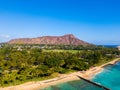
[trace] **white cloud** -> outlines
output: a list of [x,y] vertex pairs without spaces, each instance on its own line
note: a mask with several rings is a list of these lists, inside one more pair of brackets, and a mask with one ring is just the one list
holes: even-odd
[[1,38],[7,39],[11,37],[8,35],[0,35],[0,39]]

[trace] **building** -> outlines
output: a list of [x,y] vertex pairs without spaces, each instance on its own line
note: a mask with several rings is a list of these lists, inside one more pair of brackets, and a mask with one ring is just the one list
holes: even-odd
[[118,50],[120,50],[120,46],[117,46]]

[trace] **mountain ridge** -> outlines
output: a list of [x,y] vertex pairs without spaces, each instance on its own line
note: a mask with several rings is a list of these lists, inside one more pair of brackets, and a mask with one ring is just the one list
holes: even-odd
[[65,34],[67,35],[59,36],[45,36],[34,38],[21,38],[13,39],[8,42],[8,44],[46,44],[57,45],[61,44],[66,45],[86,45],[84,46],[89,45],[91,44],[89,43],[84,41],[77,38],[72,34]]

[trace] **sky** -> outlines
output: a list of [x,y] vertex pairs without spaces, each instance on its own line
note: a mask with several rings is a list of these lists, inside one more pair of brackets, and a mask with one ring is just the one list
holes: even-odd
[[6,42],[12,39],[17,38],[28,38],[46,36],[61,36],[67,34],[73,34],[78,38],[87,42],[99,45],[120,45],[120,37],[119,39],[120,33],[120,0],[0,0],[0,42]]

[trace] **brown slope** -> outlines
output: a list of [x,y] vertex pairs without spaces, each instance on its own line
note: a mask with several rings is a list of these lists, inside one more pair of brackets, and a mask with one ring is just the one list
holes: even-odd
[[84,41],[80,40],[73,35],[71,34],[66,34],[68,35],[60,36],[46,36],[35,38],[26,38],[14,39],[9,41],[8,44],[46,44],[59,45],[59,44],[68,45],[72,44],[73,45],[90,45],[90,44]]

